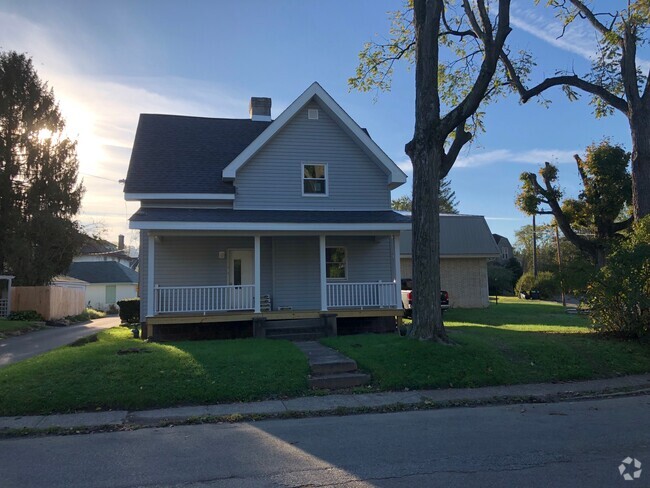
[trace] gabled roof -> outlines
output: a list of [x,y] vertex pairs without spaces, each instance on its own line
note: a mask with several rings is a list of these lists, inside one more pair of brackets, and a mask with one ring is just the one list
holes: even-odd
[[[489,228],[483,216],[455,214],[440,214],[440,251],[441,257],[494,257],[500,254]],[[402,255],[412,255],[412,231],[402,232],[400,250]]]
[[141,114],[138,125],[124,190],[127,199],[136,199],[129,195],[150,194],[150,198],[156,194],[186,194],[188,199],[197,199],[202,195],[206,196],[218,194],[234,195],[234,186],[222,180],[222,170],[260,135],[272,123],[247,119],[229,119],[149,114]]
[[500,244],[501,241],[504,240],[509,244],[507,245],[511,245],[508,238],[505,237],[495,233],[492,234],[492,235],[497,245]]
[[304,92],[246,148],[223,170],[223,180],[233,181],[238,170],[244,165],[296,115],[303,108],[314,98],[341,127],[367,154],[387,171],[389,188],[393,189],[406,182],[406,175],[381,149],[369,136],[335,101],[316,81]]
[[104,262],[73,262],[70,267],[66,275],[70,277],[85,281],[89,283],[138,283],[138,273],[133,270],[114,261],[106,261]]

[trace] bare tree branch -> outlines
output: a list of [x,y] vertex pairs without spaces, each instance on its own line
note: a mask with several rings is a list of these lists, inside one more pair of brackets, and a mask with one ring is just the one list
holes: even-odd
[[466,143],[470,141],[473,134],[465,130],[465,123],[464,123],[456,128],[455,137],[448,151],[444,158],[443,164],[441,168],[441,179],[445,177],[448,174],[456,160],[460,151]]

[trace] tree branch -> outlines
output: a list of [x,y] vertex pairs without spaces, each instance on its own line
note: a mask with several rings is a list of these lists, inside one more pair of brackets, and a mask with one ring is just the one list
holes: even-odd
[[506,68],[507,72],[512,84],[518,92],[523,103],[540,94],[551,87],[565,85],[571,86],[592,94],[599,97],[611,106],[616,109],[627,115],[629,110],[627,101],[624,99],[613,94],[603,87],[587,81],[575,75],[567,75],[551,77],[546,79],[537,85],[529,89],[524,86],[519,76],[504,50],[501,50],[500,58]]
[[612,31],[599,21],[592,11],[580,0],[569,0],[587,20],[604,36],[611,36]]
[[465,130],[465,122],[463,124],[457,127],[455,137],[449,149],[445,155],[441,170],[440,178],[442,179],[448,174],[456,160],[460,151],[466,143],[470,141],[473,134]]
[[619,232],[628,228],[634,223],[634,216],[632,216],[627,219],[623,221],[613,223],[611,228],[613,232]]

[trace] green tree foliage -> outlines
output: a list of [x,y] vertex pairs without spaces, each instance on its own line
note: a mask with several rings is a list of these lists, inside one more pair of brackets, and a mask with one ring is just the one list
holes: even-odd
[[560,286],[558,278],[554,273],[546,271],[538,273],[537,278],[531,273],[524,273],[518,281],[515,288],[515,291],[518,295],[523,292],[528,293],[532,291],[538,291],[542,299],[551,299],[560,292]]
[[635,223],[629,237],[616,245],[606,266],[601,269],[589,285],[588,290],[588,301],[592,314],[592,319],[597,330],[627,337],[650,337],[650,216],[646,216]]
[[43,285],[67,269],[81,242],[78,225],[73,219],[80,209],[83,187],[78,181],[78,165],[75,143],[62,135],[65,124],[51,89],[39,79],[31,60],[24,55],[13,52],[0,53],[0,268],[16,275],[16,285]]
[[407,2],[402,11],[392,13],[393,22],[389,40],[384,43],[367,43],[360,54],[360,62],[355,76],[349,79],[349,86],[363,91],[389,89],[393,64],[401,58],[415,62],[415,127],[412,140],[406,144],[405,150],[413,165],[413,231],[414,283],[413,324],[409,333],[414,338],[447,342],[439,300],[440,290],[439,262],[440,256],[439,223],[439,184],[452,168],[460,151],[473,137],[472,130],[480,127],[480,105],[503,90],[497,74],[499,59],[510,31],[510,0],[487,2],[483,0],[414,0]]
[[[441,180],[440,189],[440,194],[439,209],[440,213],[455,214],[459,213],[458,208],[459,202],[454,191],[451,187],[451,181],[445,178],[446,179]],[[392,209],[399,211],[406,211],[411,212],[413,204],[412,197],[405,195],[396,199],[392,200]]]
[[[574,24],[586,24],[592,28],[598,45],[590,70],[582,74],[569,71],[556,70],[555,75],[547,78],[531,88],[525,86],[531,75],[532,64],[527,64],[522,71],[520,63],[509,61],[509,51],[504,50],[501,59],[507,71],[511,86],[517,91],[524,103],[553,87],[560,86],[570,100],[577,100],[582,92],[590,95],[596,117],[605,116],[618,111],[628,118],[633,148],[631,169],[632,185],[632,202],[634,217],[638,218],[650,213],[650,85],[647,77],[637,65],[637,49],[647,43],[650,20],[650,9],[648,0],[630,0],[626,2],[598,2],[597,8],[594,3],[581,0],[547,0],[546,4],[554,8],[557,16],[564,24],[565,32],[573,28]],[[547,68],[544,72],[554,72]]]
[[[562,235],[560,235],[560,248],[562,259],[562,271],[559,270],[554,224],[537,225],[537,252],[538,270],[542,272],[547,271],[559,277],[563,288],[565,292],[577,295],[583,295],[588,281],[596,270],[594,266],[586,256]],[[521,262],[523,272],[532,274],[533,250],[533,236],[532,225],[526,225],[515,232],[515,253]]]
[[[577,199],[564,198],[558,182],[558,168],[548,162],[539,172],[542,180],[541,184],[534,173],[521,173],[522,186],[516,200],[517,206],[524,212],[530,215],[544,213],[552,213],[564,236],[579,249],[590,257],[597,266],[603,266],[608,250],[614,240],[620,238],[620,232],[631,225],[633,218],[620,219],[631,200],[631,179],[628,170],[629,154],[619,146],[614,146],[605,141],[588,146],[585,159],[575,156],[582,187]],[[539,205],[545,205],[551,210],[542,210]]]

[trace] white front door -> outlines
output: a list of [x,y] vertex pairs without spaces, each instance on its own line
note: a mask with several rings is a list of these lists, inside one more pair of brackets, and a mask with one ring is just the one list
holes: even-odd
[[254,285],[254,251],[250,249],[229,250],[229,263],[228,274],[229,284],[235,287],[232,291],[230,303],[232,309],[246,309],[253,308],[254,304],[252,299],[253,295],[251,287],[240,288],[243,285]]

